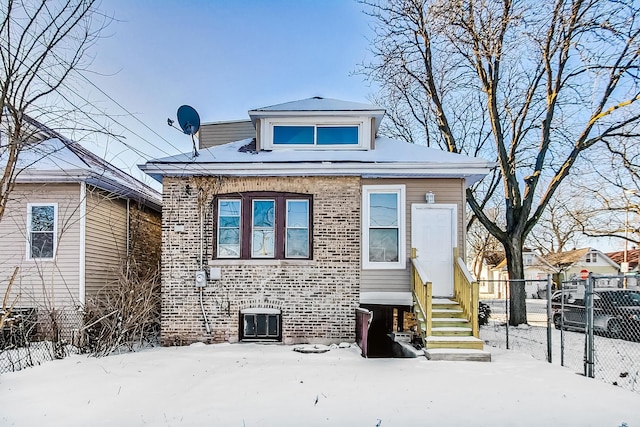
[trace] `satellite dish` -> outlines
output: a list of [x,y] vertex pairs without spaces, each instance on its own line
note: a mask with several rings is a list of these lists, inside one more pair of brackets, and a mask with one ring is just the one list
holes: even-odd
[[178,108],[177,113],[178,122],[181,128],[185,134],[192,136],[196,134],[199,129],[200,125],[200,119],[198,114],[195,109],[187,105],[183,105]]
[[[198,132],[200,125],[200,119],[198,114],[195,109],[187,105],[183,105],[178,108],[177,112],[177,116],[178,122],[181,128],[184,133],[191,136],[193,147],[193,153],[194,157],[199,156],[196,146],[194,135]],[[168,121],[171,126],[173,123]]]

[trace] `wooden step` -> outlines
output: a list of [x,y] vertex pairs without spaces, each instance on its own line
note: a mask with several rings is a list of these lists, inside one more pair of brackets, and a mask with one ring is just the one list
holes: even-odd
[[433,318],[460,318],[464,316],[463,310],[459,309],[434,309],[433,308],[432,313]]
[[469,327],[469,322],[464,318],[432,318],[432,327]]
[[432,327],[432,335],[437,336],[472,336],[472,327],[455,327]]
[[463,349],[427,349],[425,352],[425,356],[430,360],[457,361],[476,361],[491,362],[491,353],[483,350]]
[[481,340],[472,336],[448,336],[430,336],[425,338],[425,347],[427,350],[432,349],[469,349],[482,350],[485,343]]

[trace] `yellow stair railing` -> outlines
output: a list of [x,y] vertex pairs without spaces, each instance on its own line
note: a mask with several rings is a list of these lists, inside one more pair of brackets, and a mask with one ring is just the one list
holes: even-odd
[[419,312],[418,314],[425,320],[425,330],[426,336],[431,336],[432,326],[432,282],[428,279],[425,268],[417,256],[417,252],[415,248],[412,248],[411,253],[412,269],[412,292]]
[[454,297],[461,307],[466,318],[472,326],[472,335],[479,339],[478,312],[478,303],[479,291],[478,282],[474,280],[463,260],[459,256],[458,248],[453,248],[454,262]]

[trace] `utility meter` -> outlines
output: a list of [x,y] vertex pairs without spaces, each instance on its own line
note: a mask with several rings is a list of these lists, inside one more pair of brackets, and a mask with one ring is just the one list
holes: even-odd
[[195,272],[195,285],[197,288],[201,288],[206,286],[207,282],[206,272],[202,270]]

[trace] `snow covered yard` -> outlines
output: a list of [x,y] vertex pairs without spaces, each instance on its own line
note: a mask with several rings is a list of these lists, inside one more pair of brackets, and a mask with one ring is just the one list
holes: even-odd
[[565,368],[551,365],[516,352],[492,349],[493,363],[465,362],[436,362],[423,359],[362,359],[357,348],[336,349],[320,354],[301,354],[284,345],[236,344],[199,345],[187,347],[158,348],[97,359],[84,356],[73,356],[21,371],[0,375],[0,426],[141,426],[370,426],[539,426],[548,425],[614,427],[640,427],[637,394],[574,374]]

